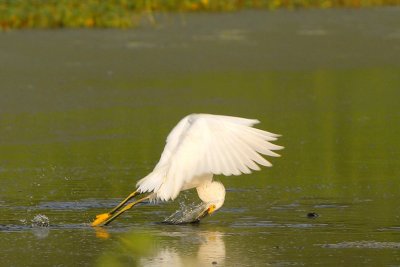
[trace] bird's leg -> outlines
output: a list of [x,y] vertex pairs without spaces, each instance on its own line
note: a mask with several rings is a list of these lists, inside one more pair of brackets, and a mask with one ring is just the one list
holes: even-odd
[[91,226],[97,226],[101,224],[109,218],[118,210],[127,202],[134,197],[140,194],[138,191],[134,191],[120,203],[114,208],[110,211],[111,212],[96,215],[96,219],[92,222]]
[[113,209],[109,212],[109,214],[113,214],[119,209],[127,202],[131,199],[138,195],[142,194],[137,191],[135,191],[133,192],[128,196],[120,203]]
[[103,225],[107,225],[110,223],[120,215],[126,211],[130,209],[134,206],[144,201],[145,200],[149,199],[152,195],[152,194],[147,195],[147,196],[133,202],[128,204],[120,210],[118,211],[110,217],[105,220],[103,224]]

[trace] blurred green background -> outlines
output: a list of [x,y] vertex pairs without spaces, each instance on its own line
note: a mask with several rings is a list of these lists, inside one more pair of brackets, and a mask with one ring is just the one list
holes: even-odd
[[0,0],[0,28],[7,30],[11,28],[32,28],[91,27],[129,28],[138,26],[144,18],[150,20],[154,24],[156,23],[153,12],[183,12],[206,11],[235,11],[243,9],[267,9],[272,10],[280,8],[287,8],[291,9],[302,8],[320,8],[345,7],[354,8],[380,6],[394,6],[400,4],[400,0],[217,0],[219,1],[211,0],[86,0],[82,1],[76,0]]

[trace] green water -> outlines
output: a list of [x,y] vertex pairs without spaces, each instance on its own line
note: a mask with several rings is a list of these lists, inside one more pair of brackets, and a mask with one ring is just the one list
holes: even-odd
[[[399,206],[400,136],[400,8],[382,8],[357,10],[320,10],[263,12],[249,11],[227,14],[158,15],[156,27],[144,26],[135,30],[75,30],[7,32],[0,35],[0,266],[161,266],[307,266],[314,265],[337,266],[398,266],[400,262],[400,210]],[[245,176],[216,178],[223,182],[228,191],[223,208],[198,225],[173,226],[158,224],[178,208],[179,204],[197,201],[196,192],[186,192],[173,202],[142,206],[128,212],[104,229],[94,229],[87,225],[96,214],[109,210],[135,188],[136,181],[150,172],[159,158],[167,134],[183,116],[197,112],[233,115],[259,119],[262,123],[257,127],[283,135],[277,143],[286,147],[281,158],[272,159],[273,167]],[[45,214],[51,222],[49,228],[33,228],[30,221],[38,214]],[[312,219],[306,217],[313,211],[320,216]]]

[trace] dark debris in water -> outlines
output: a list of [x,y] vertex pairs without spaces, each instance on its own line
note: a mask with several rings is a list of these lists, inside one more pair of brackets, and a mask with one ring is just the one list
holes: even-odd
[[311,212],[307,214],[307,218],[314,219],[319,217],[319,214],[318,214],[314,212]]

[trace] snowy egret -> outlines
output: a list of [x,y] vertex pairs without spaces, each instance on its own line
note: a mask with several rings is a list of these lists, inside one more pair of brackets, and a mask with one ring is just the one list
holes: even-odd
[[[270,142],[276,140],[279,135],[251,127],[260,122],[256,120],[229,116],[205,114],[191,114],[182,119],[169,134],[166,141],[166,145],[159,161],[152,172],[137,182],[137,190],[132,193],[111,211],[107,213],[97,215],[91,225],[96,226],[108,224],[124,212],[146,199],[166,201],[175,199],[181,191],[189,189],[196,188],[199,197],[205,204],[205,209],[198,214],[197,220],[209,215],[220,208],[223,204],[225,199],[225,189],[221,182],[213,181],[213,175],[223,175],[228,176],[232,175],[249,174],[253,170],[261,170],[258,165],[271,166],[273,165],[259,154],[276,157],[280,155],[272,151],[284,148]],[[130,199],[145,193],[150,193],[144,197],[125,205]]]

